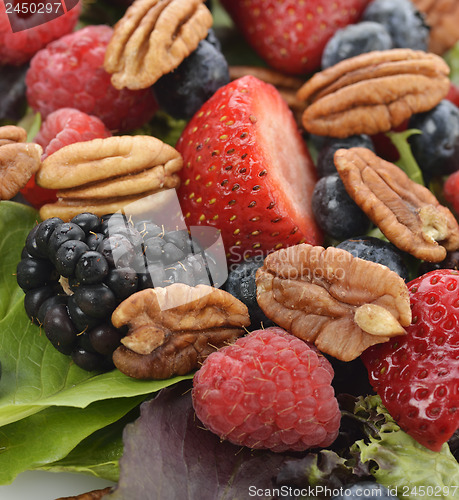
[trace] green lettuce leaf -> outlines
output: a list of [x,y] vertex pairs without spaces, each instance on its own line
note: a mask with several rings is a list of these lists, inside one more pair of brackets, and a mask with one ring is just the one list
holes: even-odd
[[459,499],[459,464],[451,453],[447,443],[444,444],[440,452],[435,452],[426,448],[400,429],[384,407],[378,395],[360,399],[356,406],[355,414],[367,419],[368,424],[378,431],[364,440],[358,440],[351,449],[360,453],[360,461],[364,463],[371,461],[370,471],[378,483],[396,491],[399,496],[407,500],[415,500],[421,498],[439,498],[447,500]]
[[416,129],[411,129],[401,132],[387,132],[386,134],[390,139],[400,154],[400,158],[396,163],[408,176],[411,180],[424,186],[424,181],[422,172],[413,155],[408,139],[412,135],[421,133],[422,132]]
[[450,68],[451,69],[450,78],[456,85],[459,85],[459,42],[451,49],[450,49],[444,57]]
[[[141,403],[145,396],[140,396],[133,398],[121,398],[95,402],[84,409],[63,407],[51,407],[27,418],[0,428],[0,484],[8,484],[21,472],[42,467],[62,459],[68,455],[80,442],[98,430],[115,422]],[[108,479],[114,479],[114,473],[108,468],[108,478],[104,474],[104,468],[99,468],[91,471]],[[112,456],[111,461],[117,460],[118,456]],[[110,453],[104,460],[110,461]],[[102,461],[99,455],[98,462]]]

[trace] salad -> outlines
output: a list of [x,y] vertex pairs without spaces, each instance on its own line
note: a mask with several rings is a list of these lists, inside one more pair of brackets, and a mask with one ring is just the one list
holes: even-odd
[[[433,15],[421,2],[381,0],[343,0],[333,3],[310,1],[315,13],[299,21],[291,4],[271,27],[273,36],[280,25],[289,44],[297,31],[310,30],[312,47],[297,42],[293,53],[274,49],[262,23],[254,29],[263,1],[242,9],[243,2],[169,2],[185,19],[179,27],[169,21],[154,29],[193,46],[179,62],[168,44],[142,49],[145,61],[129,64],[136,41],[116,45],[129,30],[125,9],[141,21],[157,2],[120,0],[68,3],[46,29],[10,24],[21,35],[38,29],[35,42],[7,45],[5,21],[0,18],[0,93],[4,98],[0,119],[0,148],[27,145],[31,168],[18,193],[0,201],[0,485],[10,484],[23,471],[75,472],[113,481],[117,486],[93,494],[107,500],[139,498],[337,498],[356,487],[378,489],[380,498],[459,498],[459,428],[455,419],[457,379],[455,290],[458,266],[459,160],[459,32],[452,43],[436,25],[426,28]],[[218,427],[199,386],[215,382],[201,369],[243,344],[256,333],[307,343],[307,355],[331,376],[323,402],[337,411],[325,424],[328,439],[299,438],[289,446]],[[172,363],[159,349],[177,333],[173,326],[146,352],[140,317],[155,324],[158,316],[143,299],[168,302],[168,294],[197,291],[204,308],[223,303],[224,335],[214,333],[222,324],[198,324],[184,362],[175,343]],[[286,309],[313,317],[335,278],[317,274],[312,253],[318,248],[329,272],[337,262],[354,270],[340,304],[347,311],[326,337],[302,332]],[[275,281],[284,279],[275,258],[284,263],[300,262],[307,269],[291,286],[323,287],[312,303],[297,305],[297,297],[282,298],[284,309],[273,306]],[[382,89],[409,103],[409,112],[393,109],[384,132],[369,129],[367,114],[351,115]],[[392,191],[376,196],[380,185],[357,182],[356,165],[362,162],[389,178]],[[388,210],[394,192],[408,214],[421,213],[421,223],[392,231],[393,211]],[[123,217],[121,207],[159,193],[161,201],[155,215]],[[425,367],[425,378],[444,369],[445,381],[402,399]],[[444,357],[426,354],[417,367],[412,360],[425,346],[418,333],[423,323]],[[346,294],[357,290],[362,296],[386,285],[384,302],[371,297],[357,303],[358,314]],[[1,126],[18,126],[28,136],[2,143]],[[375,88],[370,74],[375,56],[386,71]],[[0,16],[21,14],[22,2],[0,5]],[[353,93],[348,80],[362,76],[366,92]],[[360,341],[342,342],[335,332],[341,327]],[[185,301],[175,305],[181,317],[193,317]],[[218,421],[233,424],[231,411],[224,407]],[[129,163],[132,150],[142,158],[142,169]],[[327,98],[334,94],[340,105],[327,113]],[[249,385],[250,370],[240,369],[239,378]],[[276,2],[264,2],[268,19]],[[402,10],[413,24],[402,27]],[[192,231],[207,225],[219,231]],[[407,78],[381,83],[386,76]],[[337,93],[349,90],[350,102]],[[188,22],[197,22],[190,31],[182,27]],[[74,177],[65,169],[74,161]],[[154,361],[143,361],[156,349]],[[253,136],[247,124],[258,125]],[[203,330],[210,339],[202,345]],[[237,140],[227,137],[237,129]]]

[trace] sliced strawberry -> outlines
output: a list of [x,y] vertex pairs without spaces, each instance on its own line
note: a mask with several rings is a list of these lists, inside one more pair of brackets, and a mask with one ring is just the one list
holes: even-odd
[[369,4],[371,0],[309,0],[300,2],[296,0],[222,0],[222,3],[248,42],[267,63],[274,68],[287,73],[298,74],[310,72],[319,68],[322,53],[327,42],[338,29],[358,21],[365,7]]
[[388,411],[400,426],[404,430],[420,443],[432,450],[439,451],[444,443],[449,439],[459,426],[459,272],[455,270],[441,269],[426,274],[408,283],[413,318],[405,336],[396,337],[386,343],[371,347],[362,354],[362,358],[368,370],[371,384],[382,400]]
[[312,214],[311,198],[316,180],[314,166],[291,112],[279,93],[274,87],[248,75],[221,88],[205,103],[188,124],[177,144],[177,148],[183,156],[182,183],[178,193],[188,226],[207,225],[217,227],[221,232],[229,260],[234,262],[242,260],[245,256],[266,253],[278,248],[304,242],[317,245],[323,241]]

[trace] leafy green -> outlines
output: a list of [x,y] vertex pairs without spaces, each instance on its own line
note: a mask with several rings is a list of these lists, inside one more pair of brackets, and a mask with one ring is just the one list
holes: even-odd
[[[0,428],[0,484],[8,484],[22,471],[38,468],[61,459],[68,455],[81,441],[89,436],[94,432],[118,420],[143,400],[146,396],[139,396],[135,398],[120,398],[96,402],[83,409],[63,407],[52,407],[29,417]],[[103,476],[104,468],[99,468],[97,472]],[[113,479],[113,473],[108,472],[109,478]]]
[[139,407],[137,406],[119,420],[97,431],[90,435],[78,444],[67,456],[60,460],[45,465],[39,468],[56,472],[64,471],[65,472],[82,473],[99,477],[111,480],[115,482],[119,480],[119,460],[122,456],[123,448],[122,434],[125,426],[129,423],[133,422],[139,415]]
[[419,134],[422,132],[414,128],[400,132],[387,132],[386,134],[390,139],[400,154],[400,158],[396,163],[408,176],[412,180],[424,186],[424,181],[421,169],[419,167],[412,153],[408,138],[414,134]]
[[374,464],[370,469],[377,482],[391,489],[396,489],[408,500],[414,500],[421,497],[429,498],[433,495],[427,492],[435,492],[436,497],[451,500],[459,497],[459,465],[451,453],[447,443],[444,444],[440,452],[431,451],[418,443],[401,429],[392,418],[382,404],[379,396],[373,396],[360,399],[355,408],[355,414],[373,425],[377,432],[366,439],[357,441],[352,447],[353,451],[360,453],[360,460],[364,463],[369,461]]
[[450,79],[457,85],[459,85],[459,42],[451,49],[450,49],[444,57],[449,66],[451,71],[450,75]]

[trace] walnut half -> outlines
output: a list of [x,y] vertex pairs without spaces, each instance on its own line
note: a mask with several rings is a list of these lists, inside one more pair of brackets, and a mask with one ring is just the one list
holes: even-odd
[[354,257],[347,251],[332,247],[325,249],[319,246],[300,244],[270,254],[256,273],[257,301],[267,317],[302,340],[313,342],[319,350],[344,361],[355,359],[369,346],[387,341],[393,336],[402,335],[411,321],[411,313],[408,290],[402,278],[385,266]]
[[128,334],[121,340],[123,344],[114,352],[113,359],[115,366],[122,372],[131,377],[141,379],[163,379],[178,375],[184,375],[197,368],[211,352],[232,342],[244,334],[244,327],[249,326],[250,320],[247,307],[232,295],[222,290],[205,285],[193,287],[179,283],[162,288],[146,289],[134,294],[120,304],[111,316],[114,327],[129,326]]

